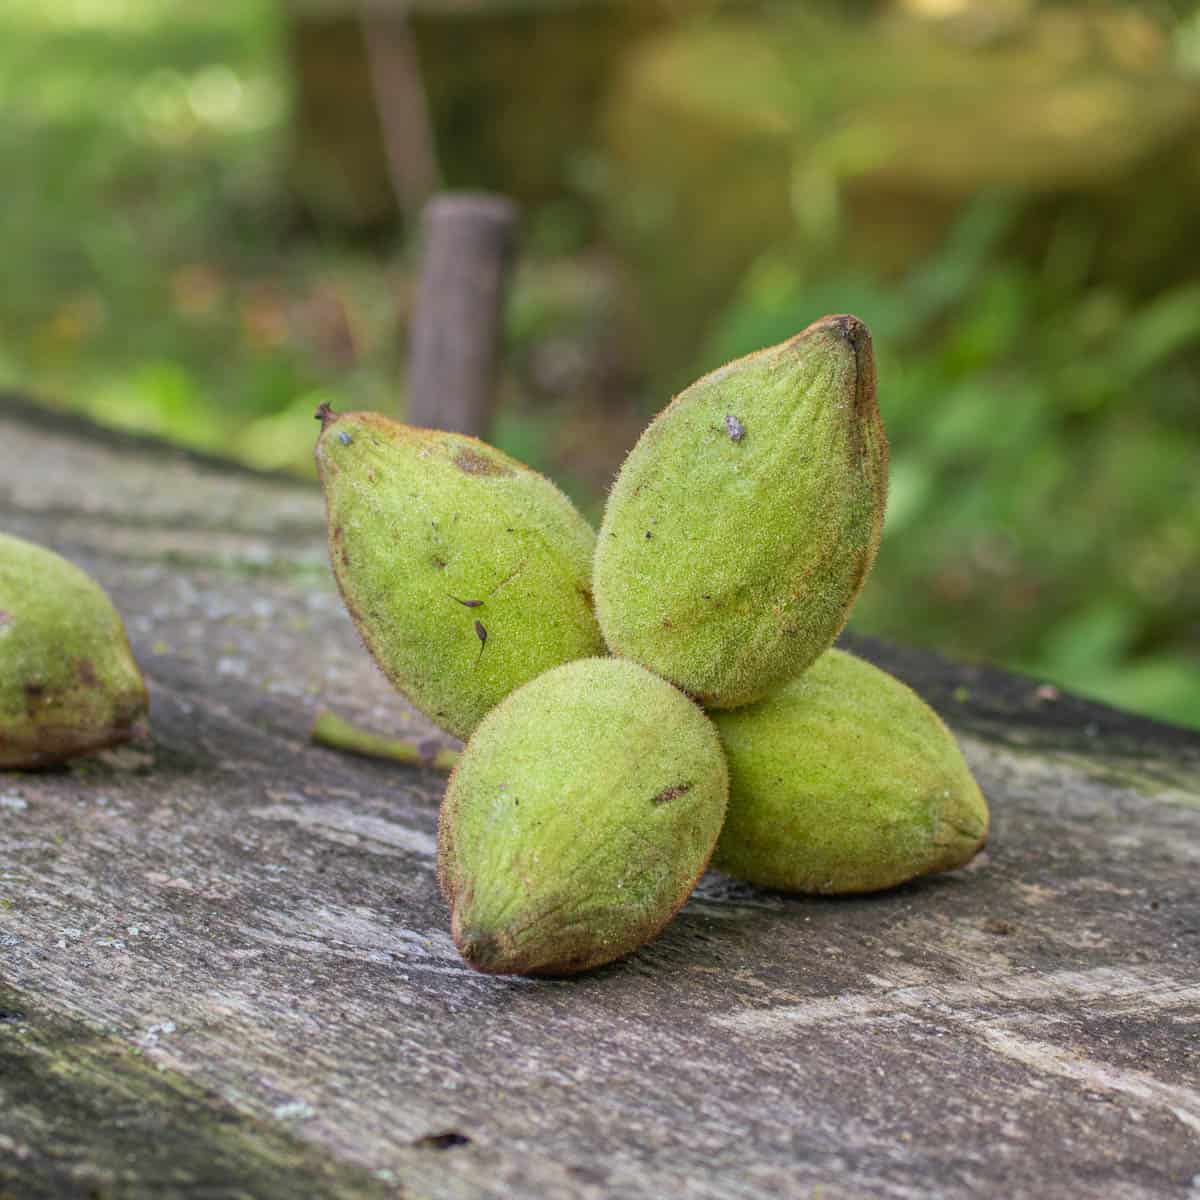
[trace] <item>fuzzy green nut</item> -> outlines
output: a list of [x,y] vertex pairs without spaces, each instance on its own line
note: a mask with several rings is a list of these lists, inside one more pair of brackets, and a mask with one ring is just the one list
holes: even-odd
[[131,652],[123,624],[107,595],[87,574],[57,554],[16,537],[0,534],[0,769],[37,767],[115,745],[129,738],[137,721],[147,713],[147,689]]
[[332,565],[343,599],[367,647],[391,682],[439,726],[466,739],[485,714],[511,691],[555,665],[603,652],[603,641],[593,612],[590,574],[595,532],[552,482],[498,450],[468,436],[410,427],[373,412],[334,414],[323,406],[315,458],[325,493]]
[[787,342],[735,361],[685,389],[649,426],[625,462],[610,495],[597,546],[594,580],[599,621],[611,651],[645,665],[712,708],[731,708],[752,702],[777,684],[800,673],[835,640],[876,556],[886,501],[888,448],[876,401],[874,363],[869,332],[855,317],[826,317]]
[[655,936],[681,907],[708,863],[726,810],[727,772],[715,728],[700,709],[674,688],[634,663],[608,658],[574,662],[550,671],[512,694],[480,724],[459,761],[444,798],[439,825],[439,880],[451,909],[453,938],[467,962],[482,972],[558,975],[585,970],[625,955]]
[[714,714],[731,772],[728,815],[712,864],[758,885],[796,892],[829,894],[867,892],[887,888],[923,875],[959,867],[970,861],[986,842],[989,820],[987,805],[950,731],[927,705],[906,686],[879,668],[844,652],[831,649],[805,673],[752,706]]

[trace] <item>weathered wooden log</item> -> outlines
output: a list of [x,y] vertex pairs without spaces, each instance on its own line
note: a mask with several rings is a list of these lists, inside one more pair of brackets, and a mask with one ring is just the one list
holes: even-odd
[[1200,1023],[1200,736],[1041,689],[1037,681],[859,641],[858,648],[914,685],[953,725],[994,809],[992,844],[969,869],[876,896],[837,901],[782,897],[710,874],[666,933],[632,958],[568,982],[537,982],[477,976],[453,952],[433,872],[440,775],[309,746],[312,713],[327,704],[380,731],[437,741],[439,735],[392,693],[361,647],[330,583],[316,486],[264,476],[0,401],[0,527],[56,548],[93,573],[114,595],[151,685],[151,740],[57,770],[0,777],[0,1196],[19,1197],[373,1196],[566,1198],[891,1197],[1193,1197],[1200,1168],[1200,1091],[1194,1054]]

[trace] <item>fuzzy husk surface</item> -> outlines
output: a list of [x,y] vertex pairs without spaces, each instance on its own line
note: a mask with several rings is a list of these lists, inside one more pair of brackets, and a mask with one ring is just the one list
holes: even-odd
[[703,711],[676,689],[634,663],[608,658],[581,660],[556,668],[516,691],[484,719],[469,742],[450,780],[439,819],[439,880],[451,909],[453,938],[468,964],[483,972],[558,976],[588,969],[628,954],[655,936],[683,904],[709,861],[726,809],[727,773],[716,730]]
[[711,708],[731,708],[750,703],[803,670],[831,645],[846,619],[877,552],[886,502],[888,450],[876,398],[875,364],[867,327],[852,316],[825,317],[788,341],[735,361],[686,388],[649,426],[624,463],[610,494],[598,540],[594,574],[597,615],[611,651],[647,666]]
[[331,561],[342,596],[366,646],[395,687],[444,730],[466,739],[489,710],[516,688],[560,663],[604,652],[592,604],[591,563],[596,535],[583,517],[549,480],[493,447],[466,435],[414,428],[373,412],[326,413],[315,456],[326,499]]
[[903,683],[871,664],[840,650],[829,650],[804,674],[752,706],[713,714],[730,768],[730,797],[727,815],[712,864],[749,882],[786,891],[827,894],[869,892],[967,864],[986,843],[989,821],[987,804],[953,736],[934,711]]
[[52,551],[14,536],[0,534],[0,768],[34,768],[125,742],[148,709],[147,689],[132,654],[122,621],[104,590],[83,571]]

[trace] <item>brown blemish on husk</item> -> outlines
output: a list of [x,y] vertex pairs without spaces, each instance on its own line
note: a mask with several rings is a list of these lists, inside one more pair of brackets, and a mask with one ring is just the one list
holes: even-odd
[[691,791],[693,783],[689,781],[665,788],[652,798],[651,803],[657,807],[680,797]]
[[337,524],[333,529],[331,533],[331,543],[334,550],[344,566],[349,567],[351,560],[343,540],[343,530],[341,524]]
[[515,473],[504,464],[488,456],[469,448],[461,448],[453,459],[454,465],[466,474],[477,475],[507,476]]
[[[121,706],[114,714],[110,728],[102,733],[89,734],[72,725],[39,722],[38,744],[35,749],[24,748],[20,768],[37,769],[55,765],[80,754],[91,754],[118,746],[130,740],[136,723],[143,713],[143,700],[132,696],[129,701]],[[9,739],[6,744],[13,744]]]
[[[855,419],[852,425],[855,451],[860,462],[870,461],[876,464],[876,483],[886,488],[888,456],[888,446],[877,405],[877,374],[872,342],[869,330],[863,322],[851,315],[839,315],[818,323],[832,325],[848,343],[855,356],[855,384],[854,405]],[[866,436],[868,427],[873,431],[875,444],[878,449],[877,455],[871,455]]]
[[527,564],[523,561],[508,574],[508,575],[491,589],[489,596],[493,595],[498,591],[508,585],[511,581],[522,573]]
[[97,688],[101,686],[101,682],[96,673],[94,665],[90,659],[82,658],[75,661],[75,673],[82,685],[88,688]]

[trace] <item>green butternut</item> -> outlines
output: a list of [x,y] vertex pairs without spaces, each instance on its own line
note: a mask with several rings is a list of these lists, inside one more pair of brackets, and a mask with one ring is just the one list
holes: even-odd
[[483,972],[560,975],[584,970],[628,954],[656,935],[685,901],[709,860],[726,810],[727,774],[716,731],[703,712],[675,688],[633,663],[609,658],[573,662],[551,671],[511,694],[480,724],[456,766],[443,801],[439,824],[439,879],[452,913],[452,933],[467,963]]
[[87,574],[57,554],[16,537],[0,534],[0,768],[35,768],[126,741],[149,707],[146,686],[130,649],[125,629],[108,596]]
[[951,733],[933,711],[905,685],[878,668],[845,652],[831,649],[804,674],[750,707],[713,714],[730,767],[730,797],[727,817],[712,865],[755,884],[795,892],[831,894],[874,891],[968,863],[985,844],[989,822],[988,807]]
[[342,597],[369,651],[392,683],[439,726],[466,739],[486,713],[515,688],[562,662],[603,652],[603,641],[593,612],[590,571],[595,532],[551,482],[498,450],[465,435],[413,428],[372,412],[334,414],[324,407],[316,460],[326,499],[331,560]]
[[732,708],[752,702],[803,670],[830,646],[841,629],[876,555],[886,503],[887,444],[876,401],[874,362],[869,332],[855,317],[824,317],[787,342],[735,361],[690,386],[649,426],[625,462],[610,495],[598,541],[594,574],[598,618],[611,651],[656,671],[710,708]]

